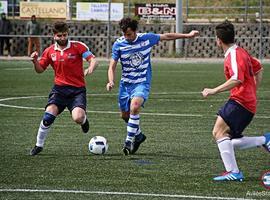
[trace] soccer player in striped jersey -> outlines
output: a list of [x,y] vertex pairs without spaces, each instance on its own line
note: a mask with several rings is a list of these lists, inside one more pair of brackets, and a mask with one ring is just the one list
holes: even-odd
[[146,137],[141,131],[140,124],[140,109],[148,98],[150,90],[151,84],[152,73],[150,57],[152,47],[162,40],[174,40],[184,38],[192,38],[198,35],[200,33],[194,30],[187,34],[179,33],[167,33],[163,34],[145,33],[137,33],[138,23],[136,20],[129,18],[123,18],[119,24],[124,36],[117,39],[114,43],[112,50],[112,56],[108,70],[108,82],[106,87],[109,92],[114,87],[115,81],[115,72],[119,58],[122,66],[122,73],[119,90],[119,96],[118,100],[122,118],[127,124],[127,134],[123,148],[124,155],[133,154],[138,150],[141,143],[145,141]]
[[270,153],[270,133],[267,133],[262,136],[254,137],[247,137],[242,135],[242,133],[252,120],[255,114],[257,101],[256,92],[262,79],[262,67],[260,63],[257,59],[250,56],[248,52],[235,44],[235,33],[233,24],[227,21],[216,26],[216,41],[218,46],[221,47],[225,54],[224,67],[224,73],[227,81],[220,85],[214,88],[205,88],[202,92],[203,97],[207,97],[225,91],[230,91],[230,95],[229,99],[224,106],[220,108],[213,130],[213,135],[216,141],[226,171],[213,179],[216,181],[241,181],[245,178],[237,165],[234,149],[244,149],[261,146],[265,148]]
[[[44,115],[39,127],[37,135],[37,139],[35,147],[29,153],[33,156],[39,154],[43,149],[44,144],[50,128],[52,125],[56,117],[67,107],[70,112],[73,120],[80,125],[83,132],[87,133],[89,129],[89,123],[86,114],[86,90],[84,77],[93,73],[93,72],[97,66],[97,62],[95,57],[84,43],[77,41],[70,41],[68,38],[68,34],[69,30],[68,25],[64,22],[56,22],[53,27],[53,31],[55,43],[44,50],[40,59],[38,61],[38,53],[34,51],[31,55],[35,70],[37,73],[41,73],[45,71],[50,64],[54,71],[55,76],[54,79],[54,85],[49,96]],[[88,69],[83,70],[83,59],[87,60],[89,63]]]

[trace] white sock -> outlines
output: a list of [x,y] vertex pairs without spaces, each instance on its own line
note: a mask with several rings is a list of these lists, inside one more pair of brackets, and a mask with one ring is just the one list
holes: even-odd
[[134,139],[137,132],[138,132],[140,120],[140,116],[139,114],[135,115],[130,114],[130,115],[127,125],[127,134],[126,141],[129,141],[134,142]]
[[246,149],[255,147],[262,146],[264,143],[265,145],[265,138],[264,136],[260,136],[258,137],[245,137],[233,139],[231,140],[234,148],[242,149]]
[[224,137],[224,138],[217,140],[217,143],[220,153],[224,166],[227,172],[239,173],[239,170],[236,161],[234,150],[232,143],[229,137]]
[[85,124],[85,123],[87,119],[87,117],[86,114],[82,123],[82,125]]
[[45,146],[44,145],[45,140],[49,132],[50,128],[50,126],[47,127],[43,125],[43,121],[41,121],[40,126],[38,130],[37,139],[36,146],[41,147]]
[[139,127],[135,135],[136,136],[140,134],[141,134],[142,131],[141,131],[140,127]]

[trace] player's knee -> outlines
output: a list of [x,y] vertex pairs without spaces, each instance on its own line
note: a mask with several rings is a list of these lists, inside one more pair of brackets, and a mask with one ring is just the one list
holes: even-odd
[[55,119],[57,117],[52,114],[48,112],[45,112],[44,116],[43,117],[43,125],[47,127],[51,125],[51,123],[52,125]]
[[84,122],[85,116],[83,115],[78,115],[74,117],[73,116],[73,120],[78,124],[82,124]]
[[140,109],[140,105],[135,105],[131,106],[130,110],[130,114],[134,115],[138,114]]
[[138,102],[136,101],[131,104],[131,109],[130,107],[131,111],[132,112],[138,112],[141,106],[142,105]]
[[212,134],[213,137],[216,141],[217,139],[218,131],[214,130],[213,129]]
[[228,133],[223,131],[219,131],[213,130],[212,133],[214,139],[217,140],[221,139],[222,138],[227,137],[230,135]]

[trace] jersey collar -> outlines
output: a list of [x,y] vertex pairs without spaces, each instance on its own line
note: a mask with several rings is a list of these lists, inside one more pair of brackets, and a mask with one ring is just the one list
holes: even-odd
[[227,57],[231,50],[234,50],[238,47],[235,43],[234,45],[227,49],[224,55],[224,57]]
[[133,41],[129,42],[125,39],[127,43],[131,44],[136,42],[138,38],[138,34],[136,34],[136,37]]
[[71,44],[70,40],[68,40],[67,46],[63,49],[62,50],[56,42],[55,43],[54,50],[63,51],[70,48]]
[[136,34],[136,37],[134,41],[132,41],[133,43],[137,41],[138,37],[138,34]]

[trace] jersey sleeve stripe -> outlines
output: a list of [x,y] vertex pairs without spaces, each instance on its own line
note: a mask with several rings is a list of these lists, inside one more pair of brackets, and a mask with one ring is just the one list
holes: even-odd
[[87,51],[83,53],[82,56],[83,58],[87,60],[88,59],[94,57],[94,55],[89,51]]
[[232,77],[231,78],[231,79],[236,80],[238,80],[238,68],[236,58],[236,50],[234,49],[232,49],[230,53],[231,57],[231,65],[233,73],[234,73]]

